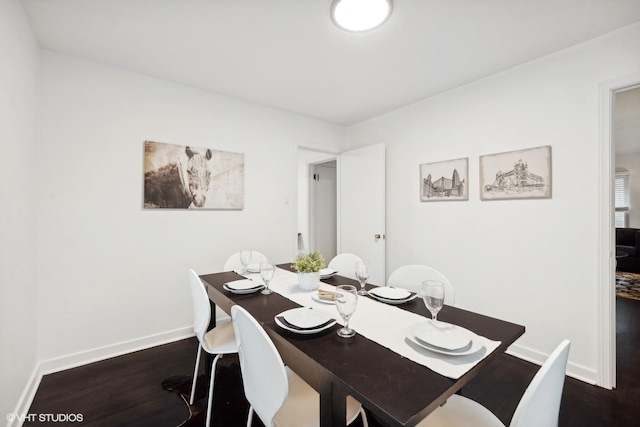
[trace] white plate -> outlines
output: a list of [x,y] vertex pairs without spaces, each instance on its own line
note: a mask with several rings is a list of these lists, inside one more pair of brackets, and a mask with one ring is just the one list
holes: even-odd
[[251,273],[259,273],[260,271],[260,263],[253,263],[255,264],[251,264],[247,265],[247,271]]
[[256,292],[260,290],[265,286],[257,282],[253,281],[249,279],[241,279],[223,284],[223,288],[228,291],[233,293],[240,294],[246,294]]
[[433,323],[416,328],[413,332],[415,337],[426,344],[449,351],[460,350],[468,347],[473,337],[471,332],[463,328],[459,328],[443,322],[439,322],[436,324]]
[[470,335],[470,344],[458,350],[448,350],[438,347],[430,345],[416,337],[415,330],[421,328],[425,328],[425,325],[429,325],[433,322],[429,319],[427,322],[423,321],[412,325],[407,329],[407,333],[406,335],[409,340],[420,347],[428,350],[432,352],[450,356],[464,356],[472,354],[484,348],[484,342],[482,338],[474,333],[456,325],[451,325],[451,326],[467,331]]
[[[296,321],[301,321],[300,319],[305,316],[298,313],[301,311],[314,311],[308,308],[303,307],[299,308],[288,310],[274,317],[276,324],[286,330],[300,334],[312,334],[320,332],[330,328],[336,324],[336,319],[332,318],[327,313],[320,313],[316,311],[313,316],[318,315],[325,320],[316,328],[310,327],[309,328],[299,327],[295,324],[291,324],[287,319],[292,318]],[[310,323],[316,323],[316,321]]]
[[339,271],[326,268],[322,268],[324,269],[319,270],[319,274],[320,278],[328,278],[338,273],[338,272]]
[[295,309],[289,310],[279,315],[282,317],[290,324],[297,327],[307,329],[313,329],[321,326],[331,319],[331,316],[319,310],[314,310],[308,307],[303,307]]
[[405,289],[386,286],[381,286],[373,289],[368,292],[376,297],[385,299],[390,300],[407,300],[412,296],[412,292]]
[[317,293],[318,292],[314,292],[312,295],[312,299],[317,302],[325,304],[335,305],[335,300],[333,300],[321,299]]
[[398,305],[406,303],[416,298],[418,294],[414,293],[409,293],[412,295],[408,297],[409,298],[399,300],[397,299],[389,299],[378,296],[373,292],[371,292],[378,288],[374,288],[368,291],[368,292],[370,296],[379,301],[389,304],[394,305]]

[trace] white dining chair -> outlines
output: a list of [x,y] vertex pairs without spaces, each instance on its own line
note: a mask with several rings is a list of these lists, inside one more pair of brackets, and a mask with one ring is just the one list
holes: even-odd
[[362,261],[359,256],[349,253],[342,253],[337,255],[331,260],[326,268],[338,271],[338,275],[356,280],[355,271],[355,265],[357,261]]
[[391,286],[406,289],[410,291],[418,293],[420,295],[422,283],[427,280],[436,280],[442,282],[445,288],[445,304],[451,306],[455,306],[455,295],[454,290],[451,284],[444,274],[433,268],[423,265],[405,265],[392,272],[387,281],[387,286]]
[[[231,316],[235,331],[245,396],[250,405],[246,427],[251,427],[254,411],[266,427],[314,427],[319,425],[319,394],[308,384],[284,364],[274,344],[257,320],[242,307],[235,305],[231,308]],[[364,426],[368,427],[367,419],[361,404],[350,396],[347,396],[346,424],[351,424],[360,414]]]
[[[224,265],[224,271],[234,271],[242,269],[242,264],[240,260],[240,251],[231,255],[227,260]],[[249,264],[257,264],[268,261],[267,257],[263,254],[257,251],[252,251],[252,256]]]
[[[510,427],[557,427],[564,380],[570,344],[570,340],[564,340],[559,344],[536,374],[525,391],[517,407],[510,423]],[[459,395],[451,395],[445,404],[437,409],[420,422],[416,427],[460,427],[464,426],[485,427],[504,427],[500,420],[489,410],[475,401]]]
[[189,270],[189,279],[192,298],[194,317],[194,332],[199,342],[196,359],[189,404],[193,406],[196,386],[196,381],[198,374],[201,350],[205,350],[208,353],[215,356],[212,362],[211,372],[208,395],[206,427],[210,427],[211,413],[213,400],[214,382],[217,361],[225,354],[237,353],[237,347],[233,324],[229,321],[224,322],[207,332],[211,316],[211,308],[208,296],[204,285],[196,273],[192,270]]

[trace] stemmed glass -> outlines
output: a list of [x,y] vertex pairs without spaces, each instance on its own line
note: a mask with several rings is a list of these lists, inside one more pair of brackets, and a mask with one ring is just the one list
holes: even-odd
[[252,256],[252,251],[250,250],[241,250],[239,255],[241,264],[242,264],[242,269],[241,274],[246,274],[247,272],[247,266],[251,260]]
[[338,285],[336,289],[336,295],[335,299],[337,310],[345,322],[344,327],[337,331],[337,334],[342,337],[351,337],[355,335],[355,331],[348,326],[349,320],[353,314],[356,308],[358,295],[356,288],[352,285]]
[[357,261],[355,265],[355,273],[356,277],[360,284],[361,288],[357,293],[359,295],[367,295],[367,290],[366,292],[365,286],[370,274],[370,263],[366,261]]
[[274,275],[275,270],[275,266],[271,261],[260,262],[260,275],[265,285],[264,289],[262,289],[261,293],[267,295],[274,292],[269,288],[269,284],[272,279]]
[[437,315],[444,303],[445,295],[444,285],[440,281],[428,280],[423,282],[422,287],[422,297],[426,306],[431,313],[433,321],[437,321]]

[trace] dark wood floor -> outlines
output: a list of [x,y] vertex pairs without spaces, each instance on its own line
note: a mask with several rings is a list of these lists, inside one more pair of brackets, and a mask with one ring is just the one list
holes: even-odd
[[[56,426],[179,426],[190,417],[187,407],[177,394],[166,391],[160,386],[163,380],[178,373],[187,375],[192,372],[197,344],[196,339],[188,339],[49,375],[44,377],[30,410],[30,414],[82,414],[83,422],[51,423]],[[566,380],[560,415],[559,426],[611,426],[619,427],[640,425],[640,301],[617,298],[618,388],[611,392],[570,378]],[[507,425],[524,390],[537,370],[536,366],[505,354],[464,388],[463,394],[483,404],[493,412]],[[216,382],[213,425],[227,427],[244,426],[248,407],[242,396],[241,383],[237,368],[237,357],[228,356],[220,360]],[[204,417],[201,413],[183,426],[202,426]],[[371,427],[381,426],[375,419],[369,418]],[[24,426],[48,425],[40,422],[28,423]]]

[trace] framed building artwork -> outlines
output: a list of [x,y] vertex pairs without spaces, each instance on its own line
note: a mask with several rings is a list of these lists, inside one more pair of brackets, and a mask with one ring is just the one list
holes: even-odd
[[495,154],[480,156],[480,190],[481,200],[520,199],[545,198],[551,198],[552,184],[551,153],[551,145]]
[[460,159],[420,164],[420,198],[421,202],[440,201],[468,200],[468,158],[462,158]]
[[145,141],[144,168],[144,209],[244,209],[244,154],[215,150],[208,148],[178,145],[149,141]]

